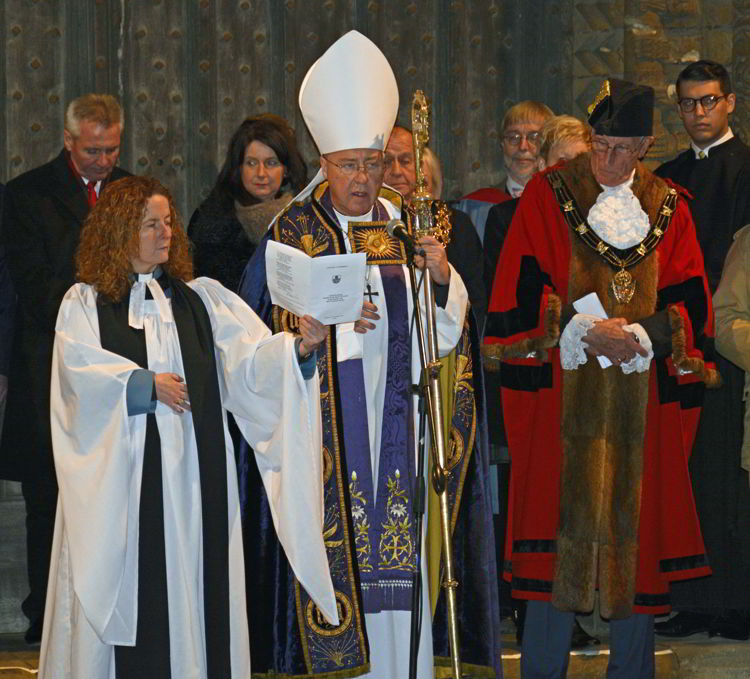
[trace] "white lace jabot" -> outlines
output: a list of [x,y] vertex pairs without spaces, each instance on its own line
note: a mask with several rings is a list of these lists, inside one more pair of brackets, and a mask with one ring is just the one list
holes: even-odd
[[640,243],[649,232],[650,226],[648,216],[642,208],[639,201],[632,191],[632,187],[635,171],[630,178],[622,184],[612,187],[605,186],[590,210],[587,219],[589,225],[595,233],[607,243],[619,249],[626,249]]

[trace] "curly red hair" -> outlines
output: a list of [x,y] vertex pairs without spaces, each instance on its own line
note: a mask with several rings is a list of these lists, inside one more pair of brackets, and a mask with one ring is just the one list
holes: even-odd
[[160,181],[152,177],[130,176],[109,184],[102,192],[97,202],[85,220],[76,257],[77,280],[91,285],[102,295],[111,301],[121,301],[131,286],[130,276],[133,272],[131,261],[139,252],[140,227],[149,198],[155,195],[162,195],[169,201],[172,231],[168,261],[161,265],[169,275],[180,280],[187,281],[193,279],[193,268],[189,248],[189,242],[169,191]]

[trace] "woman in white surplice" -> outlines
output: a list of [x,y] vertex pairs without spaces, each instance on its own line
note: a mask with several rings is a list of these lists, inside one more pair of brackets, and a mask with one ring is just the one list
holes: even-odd
[[97,679],[164,677],[175,679],[244,679],[250,676],[242,539],[234,457],[224,410],[231,411],[257,455],[279,535],[298,578],[331,621],[338,621],[322,538],[322,481],[318,382],[313,351],[325,336],[325,327],[308,316],[300,320],[301,337],[271,333],[241,299],[209,278],[193,279],[188,243],[168,191],[155,179],[129,176],[105,189],[83,227],[76,265],[79,282],[66,293],[57,320],[51,384],[51,417],[55,463],[60,489],[40,663],[40,676]]

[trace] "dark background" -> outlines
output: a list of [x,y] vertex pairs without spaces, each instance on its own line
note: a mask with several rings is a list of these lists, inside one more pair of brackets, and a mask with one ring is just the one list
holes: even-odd
[[414,90],[421,87],[433,103],[431,144],[444,163],[448,198],[496,182],[503,167],[498,141],[500,120],[508,105],[529,97],[542,100],[556,111],[582,116],[604,77],[612,75],[651,84],[657,90],[656,143],[650,161],[671,157],[686,141],[668,89],[684,62],[705,56],[727,63],[735,79],[740,106],[734,122],[736,131],[745,125],[750,75],[743,75],[749,47],[750,3],[746,0],[556,0],[67,0],[5,0],[0,5],[0,28],[5,37],[0,86],[7,94],[0,111],[0,180],[7,180],[55,156],[61,147],[64,109],[70,98],[91,91],[117,94],[124,106],[126,120],[120,164],[131,171],[156,175],[171,188],[186,219],[212,186],[230,135],[245,116],[267,111],[287,117],[297,129],[304,156],[316,165],[316,152],[296,106],[298,88],[307,69],[337,37],[354,27],[375,41],[390,60],[400,85],[400,119],[405,120]]

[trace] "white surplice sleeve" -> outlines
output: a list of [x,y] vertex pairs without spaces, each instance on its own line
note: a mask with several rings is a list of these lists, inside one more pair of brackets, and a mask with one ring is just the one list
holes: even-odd
[[139,365],[101,348],[95,292],[89,285],[76,284],[64,296],[57,319],[51,378],[51,426],[55,466],[60,490],[57,521],[64,526],[65,543],[62,549],[78,600],[88,621],[102,640],[108,643],[133,644],[135,640],[137,602],[132,596],[137,575],[138,515],[146,416],[128,417],[126,399],[128,378]]
[[[461,336],[464,324],[468,301],[468,293],[460,275],[450,262],[451,275],[449,283],[448,296],[445,306],[436,308],[436,327],[438,339],[438,353],[442,357],[450,353],[457,344]],[[424,315],[424,297],[420,293],[420,305]]]
[[265,325],[243,300],[212,279],[199,278],[189,284],[201,297],[211,318],[220,388],[223,406],[234,414],[241,432],[253,448],[267,494],[277,534],[296,577],[329,621],[338,625],[336,604],[323,537],[322,439],[318,374],[304,381],[299,368],[294,336],[288,333],[271,334]]

